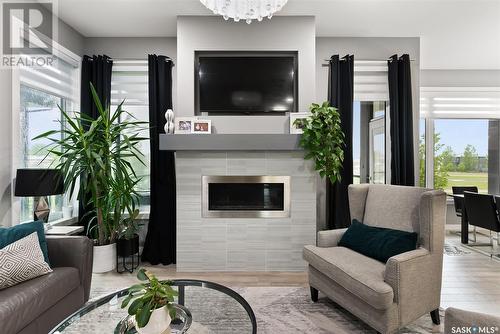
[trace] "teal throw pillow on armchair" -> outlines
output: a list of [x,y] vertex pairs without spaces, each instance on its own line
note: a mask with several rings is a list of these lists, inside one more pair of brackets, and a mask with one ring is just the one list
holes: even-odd
[[408,251],[415,250],[417,246],[418,234],[414,232],[409,232],[391,229],[370,226],[363,224],[356,220],[353,220],[352,224],[346,231],[342,237],[338,245],[344,247],[348,248],[369,257],[385,263],[391,257]]

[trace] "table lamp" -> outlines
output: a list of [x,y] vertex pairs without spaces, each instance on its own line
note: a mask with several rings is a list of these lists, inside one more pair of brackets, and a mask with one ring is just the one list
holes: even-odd
[[34,220],[41,220],[45,223],[48,223],[50,208],[47,196],[62,194],[64,193],[63,176],[59,169],[17,169],[15,187],[15,196],[20,197],[35,197],[34,202]]

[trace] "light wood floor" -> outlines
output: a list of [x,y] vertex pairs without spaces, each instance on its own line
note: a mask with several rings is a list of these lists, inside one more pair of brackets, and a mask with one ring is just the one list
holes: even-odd
[[[443,280],[441,306],[446,308],[451,306],[464,309],[498,315],[500,316],[500,261],[476,252],[467,250],[471,253],[457,256],[444,255]],[[145,266],[144,267],[150,270],[162,279],[175,279],[182,278],[201,279],[218,283],[231,287],[266,286],[307,286],[307,274],[302,272],[228,272],[178,273],[174,265],[166,266]],[[135,274],[110,272],[105,274],[94,274],[92,284],[93,296],[115,289],[125,288],[135,283]],[[453,245],[460,245],[459,236],[452,234],[447,234],[446,243]],[[487,241],[487,237],[479,237],[483,241]]]

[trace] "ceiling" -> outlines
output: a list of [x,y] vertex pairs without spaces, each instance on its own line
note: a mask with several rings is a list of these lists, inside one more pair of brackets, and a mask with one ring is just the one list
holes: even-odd
[[[500,69],[500,0],[328,0],[290,0],[279,15],[313,15],[316,20],[316,33],[318,37],[335,36],[362,37],[421,37],[421,64],[423,68],[434,69],[438,68],[455,69]],[[180,15],[212,15],[198,0],[58,0],[58,10],[60,18],[86,37],[176,37],[176,17]]]

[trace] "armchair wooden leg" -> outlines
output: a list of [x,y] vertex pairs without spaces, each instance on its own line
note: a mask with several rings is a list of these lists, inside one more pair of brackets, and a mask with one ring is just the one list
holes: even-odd
[[439,309],[437,309],[430,312],[430,313],[432,321],[435,325],[439,325],[440,324],[440,320]]
[[310,289],[311,299],[313,302],[317,302],[318,300],[318,290],[311,286]]

